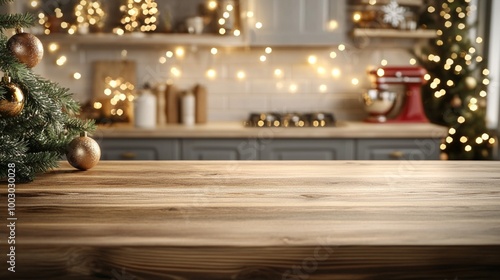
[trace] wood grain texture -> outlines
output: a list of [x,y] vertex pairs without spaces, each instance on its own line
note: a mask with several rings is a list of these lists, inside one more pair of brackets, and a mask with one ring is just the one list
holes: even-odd
[[[17,274],[18,279],[138,279],[499,279],[500,272],[500,162],[381,161],[279,162],[268,161],[258,162],[111,162],[107,161],[86,172],[78,172],[64,162],[59,169],[42,176],[35,183],[17,186]],[[14,279],[11,274],[4,269],[0,273],[0,279]],[[5,197],[7,188],[0,188],[0,194]],[[5,221],[6,210],[2,212],[1,220]],[[7,250],[2,241],[2,251]]]
[[[186,126],[179,124],[173,124],[169,121],[174,117],[169,114],[167,118],[168,125],[158,127],[154,129],[138,129],[132,126],[122,125],[117,125],[110,127],[99,127],[95,134],[101,137],[116,138],[232,138],[245,137],[271,139],[276,138],[382,138],[390,139],[393,138],[431,138],[438,139],[446,137],[448,129],[444,127],[425,123],[397,123],[375,124],[360,122],[338,122],[336,127],[310,128],[256,128],[244,127],[243,122],[211,122],[204,124],[200,124],[193,126]],[[170,113],[175,110],[169,107]],[[178,121],[177,117],[174,121]]]

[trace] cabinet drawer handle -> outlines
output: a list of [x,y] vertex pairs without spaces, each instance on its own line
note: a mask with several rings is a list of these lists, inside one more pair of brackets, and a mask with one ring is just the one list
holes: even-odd
[[132,152],[125,152],[121,154],[121,158],[125,160],[132,160],[137,158],[137,154]]
[[390,158],[395,159],[400,159],[404,158],[404,153],[401,151],[394,151],[389,154],[389,156]]

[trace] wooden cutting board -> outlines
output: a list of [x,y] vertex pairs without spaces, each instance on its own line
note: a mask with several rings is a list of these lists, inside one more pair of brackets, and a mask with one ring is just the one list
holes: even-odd
[[111,116],[111,110],[120,108],[124,110],[124,114],[131,122],[133,119],[133,103],[129,101],[118,102],[117,106],[114,106],[109,102],[114,95],[108,96],[104,92],[110,85],[105,81],[110,78],[114,80],[120,79],[123,83],[128,82],[135,86],[135,90],[126,92],[134,92],[138,88],[136,74],[136,62],[127,60],[111,60],[107,61],[93,61],[93,100],[96,101],[98,100],[103,103],[103,111],[106,117]]

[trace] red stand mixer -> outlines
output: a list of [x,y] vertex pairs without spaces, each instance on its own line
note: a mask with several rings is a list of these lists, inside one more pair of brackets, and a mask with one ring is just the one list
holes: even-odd
[[[385,67],[382,67],[369,71],[370,78],[374,87],[378,90],[382,91],[387,89],[388,85],[401,84],[405,86],[406,90],[406,95],[399,115],[393,119],[387,120],[387,122],[421,122],[419,123],[429,122],[424,112],[421,94],[421,86],[426,82],[423,76],[427,73],[424,68],[417,66],[389,66]],[[373,122],[373,118],[366,121]]]

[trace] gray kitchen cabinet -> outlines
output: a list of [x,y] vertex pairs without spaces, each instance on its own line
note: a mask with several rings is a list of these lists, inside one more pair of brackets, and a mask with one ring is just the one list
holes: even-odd
[[[317,45],[315,46],[338,44],[344,41],[346,5],[344,0],[247,0],[248,10],[254,12],[254,16],[248,19],[248,28],[250,45],[257,46],[271,46],[276,45],[280,46]],[[261,29],[256,27],[256,23],[262,23]]]
[[356,159],[361,160],[438,160],[440,153],[439,149],[440,139],[428,139],[365,139],[357,140]]
[[175,139],[126,139],[122,138],[118,139],[106,138],[98,142],[101,148],[101,159],[104,160],[180,160],[180,145],[179,140]]
[[354,141],[349,139],[272,139],[274,140],[261,144],[259,148],[260,159],[263,160],[350,160],[354,159]]
[[182,139],[182,159],[187,160],[258,160],[258,155],[257,151],[258,147],[257,139],[245,139]]

